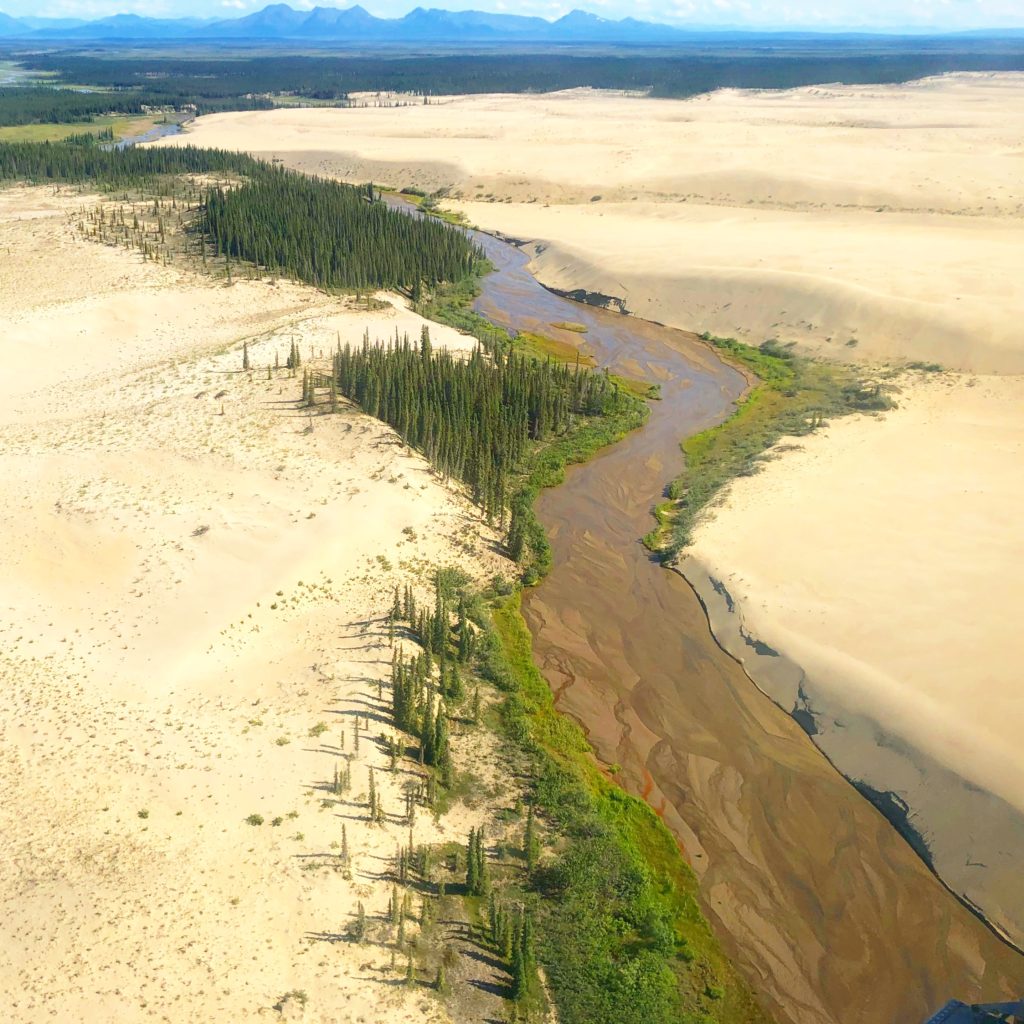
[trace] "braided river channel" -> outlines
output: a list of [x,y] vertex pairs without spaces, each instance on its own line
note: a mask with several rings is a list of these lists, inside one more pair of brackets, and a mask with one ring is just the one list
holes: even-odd
[[[701,881],[704,908],[730,954],[779,1021],[884,1024],[920,1022],[948,999],[992,1000],[1021,986],[1024,960],[946,890],[889,822],[821,754],[797,722],[767,698],[715,642],[699,599],[683,577],[657,563],[639,541],[652,526],[651,509],[683,466],[679,440],[724,420],[748,385],[743,376],[694,335],[556,295],[531,276],[525,251],[480,231],[474,235],[497,270],[484,279],[475,309],[502,328],[540,332],[585,345],[601,367],[661,386],[647,424],[585,465],[570,467],[564,483],[541,494],[537,510],[554,546],[554,571],[524,597],[523,612],[533,637],[534,656],[555,694],[557,707],[583,725],[600,760],[621,766],[616,778],[627,790],[646,799],[674,832]],[[562,321],[584,325],[585,336],[552,327]]]

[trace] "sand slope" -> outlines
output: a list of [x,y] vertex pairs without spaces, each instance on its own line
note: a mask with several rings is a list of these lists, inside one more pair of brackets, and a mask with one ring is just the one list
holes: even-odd
[[899,86],[819,87],[777,92],[723,91],[685,101],[660,101],[582,90],[552,95],[456,97],[433,105],[391,109],[298,109],[206,116],[177,140],[276,154],[294,166],[347,178],[449,188],[475,223],[543,243],[535,266],[544,283],[620,295],[640,315],[689,329],[737,336],[757,342],[774,335],[846,356],[932,360],[981,372],[1024,370],[1024,344],[1017,326],[1024,314],[1021,167],[1024,150],[1024,74],[947,76]]
[[[448,1019],[429,988],[399,986],[385,947],[341,941],[362,899],[373,940],[386,938],[391,858],[408,836],[403,788],[411,772],[391,773],[377,735],[390,732],[376,683],[390,674],[391,656],[383,620],[395,584],[411,582],[425,595],[434,565],[456,563],[479,575],[503,571],[491,534],[469,503],[439,484],[421,458],[405,450],[387,427],[352,410],[310,421],[293,407],[299,383],[282,371],[267,381],[265,367],[296,338],[305,352],[400,329],[419,333],[420,320],[401,308],[366,314],[304,287],[241,282],[228,289],[74,237],[76,197],[36,189],[0,192],[0,244],[14,256],[0,265],[0,336],[6,370],[0,381],[0,527],[6,539],[0,554],[0,833],[0,999],[11,1022],[190,1020],[420,1021]],[[459,841],[489,814],[483,796],[507,786],[485,771],[478,798],[435,820],[423,811],[414,824],[415,842]],[[374,765],[388,821],[373,828],[364,821],[369,768]],[[352,755],[353,790],[336,800],[324,789],[345,755]],[[487,740],[484,733],[456,730],[456,760]],[[348,879],[338,865],[343,825],[353,859]],[[249,338],[254,373],[240,373],[242,338]],[[434,340],[465,347],[465,339],[441,329]],[[355,753],[355,717],[369,718]]]
[[680,567],[706,602],[716,634],[772,697],[806,724],[816,742],[843,772],[908,806],[909,826],[922,837],[941,876],[1019,943],[1024,939],[1024,892],[1020,885],[1020,851],[1024,842],[1024,761],[1018,740],[1024,724],[1024,700],[1019,683],[1024,643],[1013,609],[1024,607],[1024,584],[1018,572],[1024,553],[1018,514],[1024,495],[1024,379],[942,374],[904,378],[898,409],[879,418],[845,418],[768,460],[760,474],[735,481],[698,528]]

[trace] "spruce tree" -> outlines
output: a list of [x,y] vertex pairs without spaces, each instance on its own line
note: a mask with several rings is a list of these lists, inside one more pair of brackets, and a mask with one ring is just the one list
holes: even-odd
[[476,832],[475,828],[471,828],[467,848],[466,888],[469,895],[477,895],[479,887],[478,870],[478,863],[475,854]]
[[451,786],[452,780],[452,765],[449,741],[447,708],[442,700],[439,704],[434,724],[434,763],[440,773],[440,781],[446,788]]
[[536,866],[538,851],[538,844],[535,834],[534,809],[532,801],[528,806],[524,840],[524,853],[528,871],[531,875]]

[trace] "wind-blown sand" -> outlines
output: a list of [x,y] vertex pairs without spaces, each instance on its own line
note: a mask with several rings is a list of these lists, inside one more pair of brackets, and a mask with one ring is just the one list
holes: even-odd
[[939,361],[981,372],[1024,370],[1024,342],[1018,327],[1024,313],[1024,198],[1020,185],[1024,144],[1024,74],[947,76],[899,86],[828,86],[776,92],[722,91],[685,101],[653,100],[581,90],[551,95],[456,97],[432,105],[390,109],[299,109],[214,115],[199,119],[186,134],[160,144],[190,142],[275,154],[296,167],[350,179],[449,189],[473,222],[543,244],[535,266],[543,282],[569,289],[580,287],[618,296],[637,314],[682,328],[760,341],[776,335],[817,350],[873,360],[898,357]]
[[[544,284],[618,296],[632,312],[672,325],[759,342],[769,337],[795,342],[805,351],[875,364],[920,360],[975,374],[1024,373],[1024,194],[1024,74],[951,75],[898,86],[829,86],[777,92],[723,91],[681,102],[581,91],[538,97],[480,95],[401,109],[300,110],[214,115],[167,144],[208,143],[278,156],[292,166],[341,177],[449,190],[453,205],[482,227],[522,239]],[[787,710],[801,710],[820,744],[847,773],[900,800],[950,886],[979,903],[994,922],[1024,942],[1024,905],[1013,873],[1019,868],[1021,761],[1012,741],[1024,723],[1012,666],[1021,663],[1012,610],[1023,605],[1018,581],[1021,379],[943,377],[908,386],[894,413],[837,424],[731,492],[728,509],[702,526],[688,574],[711,603],[704,561],[727,583],[751,633],[799,662],[776,680],[718,608],[711,612],[722,642],[734,649]],[[884,720],[888,753],[879,747],[878,721]],[[775,498],[763,509],[759,497],[766,486]],[[809,672],[804,694],[799,693],[801,666]]]
[[[73,222],[85,199],[47,189],[0,191],[0,334],[5,370],[0,380],[0,791],[0,949],[0,999],[11,1022],[286,1019],[329,1022],[447,1020],[443,1005],[423,986],[403,987],[404,955],[393,974],[386,947],[342,941],[362,899],[372,940],[385,938],[392,857],[409,835],[402,788],[410,772],[390,773],[377,734],[391,731],[375,685],[391,672],[385,616],[394,585],[409,581],[425,596],[433,567],[453,563],[479,575],[506,571],[486,524],[385,426],[352,409],[311,421],[295,410],[298,383],[283,370],[267,381],[265,366],[297,340],[305,354],[370,335],[419,334],[421,321],[406,310],[359,311],[306,287],[245,281],[225,287],[76,237]],[[414,825],[415,842],[458,841],[489,817],[487,796],[506,787],[483,766],[478,796],[436,819],[422,810]],[[379,827],[365,823],[369,767],[374,766],[388,821]],[[325,790],[344,754],[354,755],[352,791],[337,800]],[[488,734],[456,728],[455,757],[465,765]],[[458,333],[433,326],[435,343],[466,348]],[[339,868],[343,824],[352,858],[351,878]],[[247,339],[254,372],[240,373],[242,339]],[[355,716],[370,719],[355,755]]]

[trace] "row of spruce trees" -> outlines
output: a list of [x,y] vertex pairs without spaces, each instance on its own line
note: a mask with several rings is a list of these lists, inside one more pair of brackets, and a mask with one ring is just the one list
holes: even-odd
[[417,294],[422,285],[432,287],[441,281],[457,281],[469,275],[482,255],[462,231],[455,230],[436,218],[417,218],[401,214],[374,200],[372,186],[362,189],[277,168],[262,168],[244,188],[212,188],[205,201],[203,229],[214,244],[218,255],[247,261],[321,287],[365,288],[410,286]]
[[[411,586],[396,590],[388,618],[391,639],[402,624],[421,651],[407,658],[395,647],[392,662],[392,719],[397,729],[418,739],[419,762],[432,768],[427,787],[453,785],[453,766],[448,724],[452,709],[469,703],[471,722],[480,719],[480,693],[476,685],[468,702],[462,673],[472,673],[480,637],[472,622],[464,588],[440,572],[436,575],[433,606],[419,606]],[[481,937],[506,964],[511,977],[510,996],[519,1006],[537,996],[537,955],[532,912],[520,905],[510,906],[492,884],[483,828],[471,829],[465,851],[465,895],[487,899],[487,919]],[[400,852],[397,867],[398,882],[406,883],[413,868],[426,878],[429,849],[422,847],[414,850],[410,833],[409,848]],[[528,872],[535,870],[539,848],[532,805],[528,812],[523,848]],[[392,923],[400,925],[397,885],[392,900]],[[446,986],[443,962],[434,986],[441,992]],[[410,803],[406,816],[411,822],[413,809]]]
[[510,348],[486,356],[479,348],[467,359],[432,350],[428,329],[424,327],[418,348],[406,337],[384,346],[371,344],[367,337],[359,349],[348,346],[336,352],[332,370],[337,391],[358,404],[365,412],[393,426],[405,443],[421,451],[443,476],[463,481],[489,517],[504,523],[507,507],[511,501],[513,522],[509,532],[520,549],[526,538],[517,515],[525,522],[530,504],[513,499],[513,481],[531,444],[568,431],[577,417],[599,415],[617,395],[616,385],[605,375],[521,356]]
[[225,261],[246,261],[271,272],[323,287],[355,288],[404,288],[418,298],[423,288],[470,277],[482,259],[481,251],[464,232],[436,219],[414,217],[391,209],[373,195],[373,190],[314,178],[239,153],[195,147],[107,149],[102,146],[60,143],[0,143],[0,180],[89,184],[118,189],[151,189],[162,179],[174,176],[205,174],[243,178],[236,187],[207,189],[193,231]]

